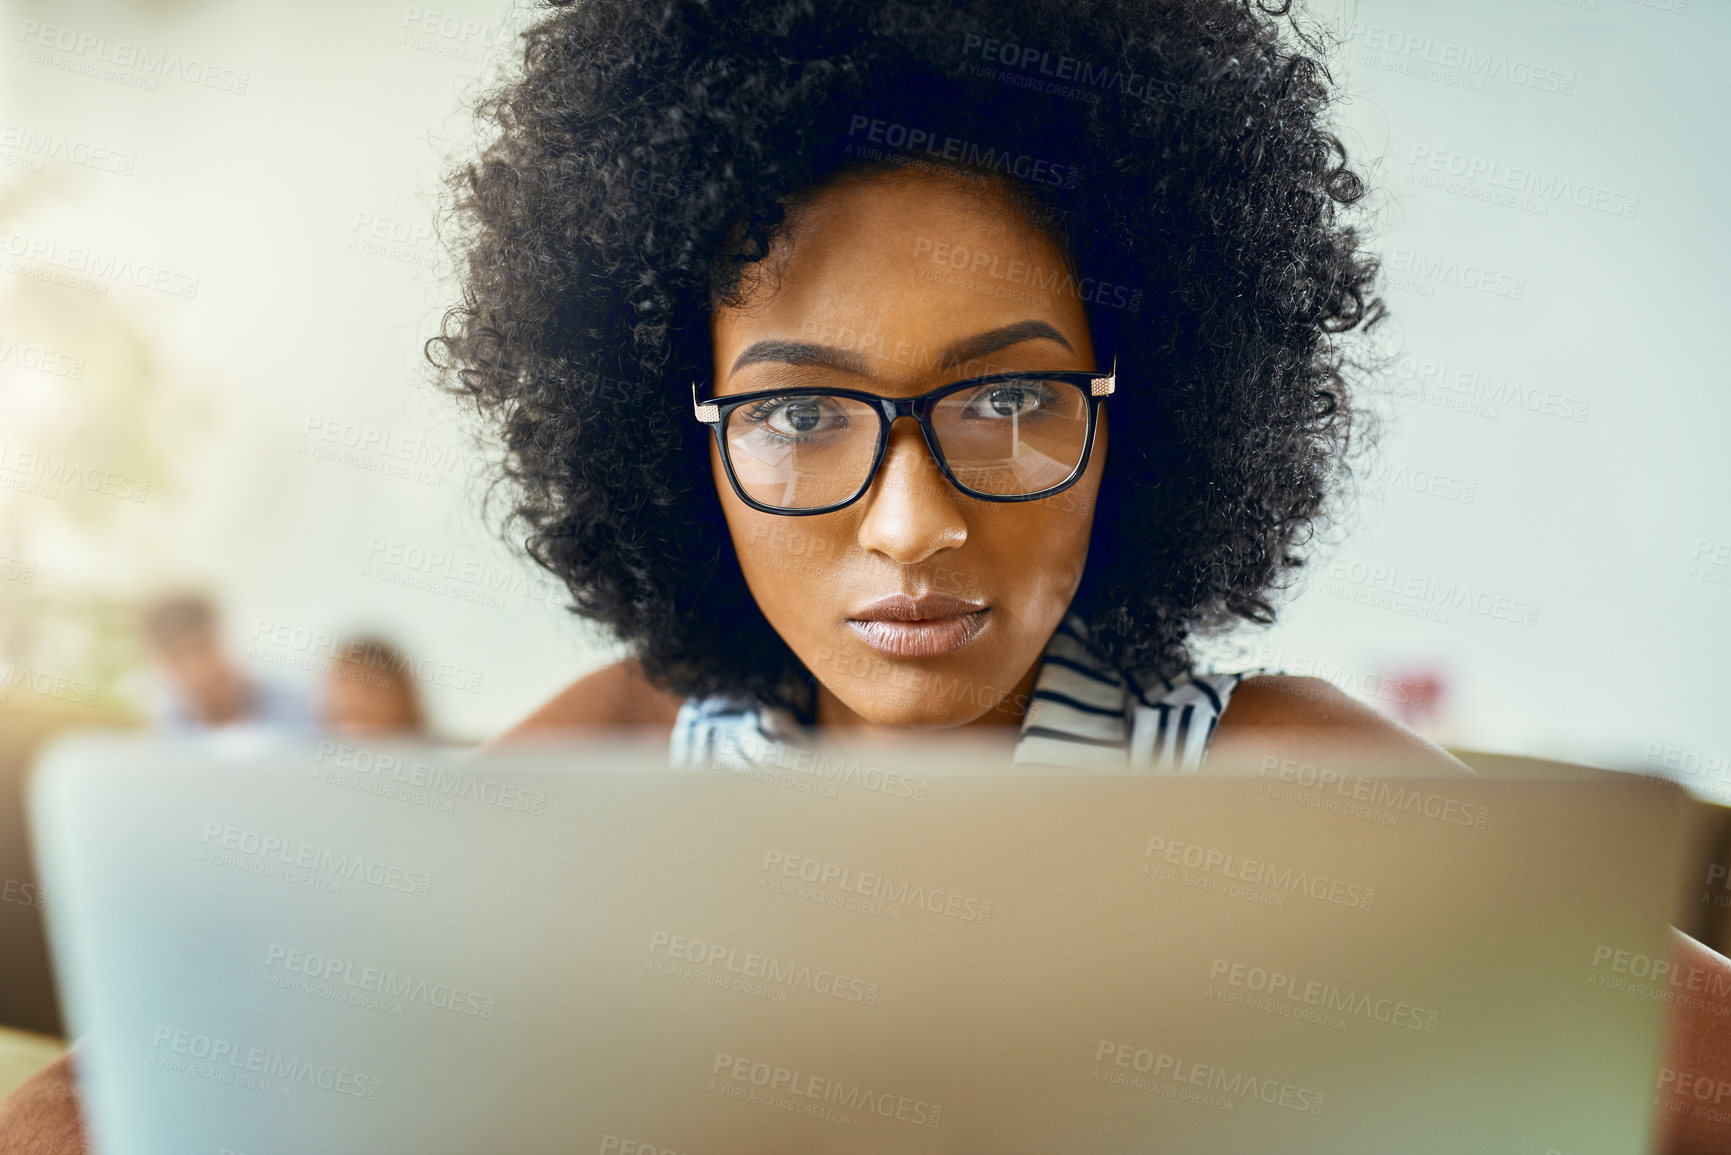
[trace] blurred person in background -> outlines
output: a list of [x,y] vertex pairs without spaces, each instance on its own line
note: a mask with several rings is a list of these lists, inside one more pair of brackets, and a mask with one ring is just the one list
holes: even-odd
[[422,737],[427,729],[423,709],[405,656],[389,643],[376,637],[360,636],[341,644],[324,683],[320,712],[324,726],[332,732],[351,737]]
[[218,613],[209,598],[197,592],[177,592],[152,600],[141,613],[141,632],[154,679],[150,712],[161,730],[178,735],[245,729],[298,733],[312,731],[315,721],[310,700],[297,688],[247,673],[238,666],[223,641]]

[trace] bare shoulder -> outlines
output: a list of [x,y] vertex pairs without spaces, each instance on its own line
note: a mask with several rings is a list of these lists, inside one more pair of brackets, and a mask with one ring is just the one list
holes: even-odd
[[0,1105],[0,1150],[25,1155],[85,1155],[87,1148],[78,1097],[72,1051],[68,1050],[15,1089]]
[[625,659],[576,680],[491,742],[493,746],[577,737],[585,733],[626,728],[670,733],[682,701],[679,697],[651,683],[635,659]]
[[1232,694],[1210,744],[1209,758],[1244,762],[1267,756],[1302,758],[1328,754],[1391,763],[1411,773],[1471,774],[1466,766],[1446,751],[1322,679],[1284,675],[1263,675],[1245,679]]

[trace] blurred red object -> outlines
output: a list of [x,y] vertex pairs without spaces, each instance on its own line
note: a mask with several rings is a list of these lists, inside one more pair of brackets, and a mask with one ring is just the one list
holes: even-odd
[[1421,733],[1429,734],[1440,730],[1443,719],[1442,703],[1447,691],[1446,680],[1434,668],[1392,672],[1383,678],[1384,693],[1380,697],[1389,704],[1395,717],[1404,724]]

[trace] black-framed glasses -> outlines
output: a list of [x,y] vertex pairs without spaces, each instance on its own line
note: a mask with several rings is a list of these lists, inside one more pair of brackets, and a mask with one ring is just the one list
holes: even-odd
[[915,397],[891,398],[857,390],[826,388],[775,389],[698,401],[698,383],[691,384],[695,417],[711,427],[732,488],[742,501],[760,511],[797,516],[833,512],[854,503],[869,489],[884,456],[892,423],[903,416],[918,420],[927,446],[946,479],[966,496],[997,502],[1030,501],[1052,496],[1074,484],[1086,469],[1093,444],[1100,401],[1114,392],[1116,365],[1110,372],[1068,371],[998,373],[954,382]]

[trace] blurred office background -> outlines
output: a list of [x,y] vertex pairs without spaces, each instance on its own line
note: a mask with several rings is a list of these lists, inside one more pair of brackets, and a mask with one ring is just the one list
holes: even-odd
[[[143,704],[137,607],[154,592],[195,586],[213,595],[230,649],[249,671],[313,690],[346,637],[381,636],[408,654],[431,724],[454,740],[486,739],[616,652],[560,609],[562,591],[500,544],[480,516],[479,459],[458,409],[429,386],[421,348],[452,296],[436,228],[441,173],[474,147],[469,104],[512,56],[525,12],[485,0],[395,3],[6,0],[0,81],[0,709],[82,718],[137,712]],[[1731,637],[1731,392],[1718,337],[1731,273],[1719,53],[1731,33],[1731,8],[1698,0],[1343,0],[1312,5],[1309,17],[1339,35],[1340,133],[1376,185],[1368,204],[1394,316],[1380,343],[1388,368],[1364,395],[1385,418],[1380,448],[1355,507],[1271,631],[1243,631],[1206,651],[1222,665],[1268,665],[1324,677],[1452,745],[1671,773],[1716,796],[1731,796],[1725,648]]]

